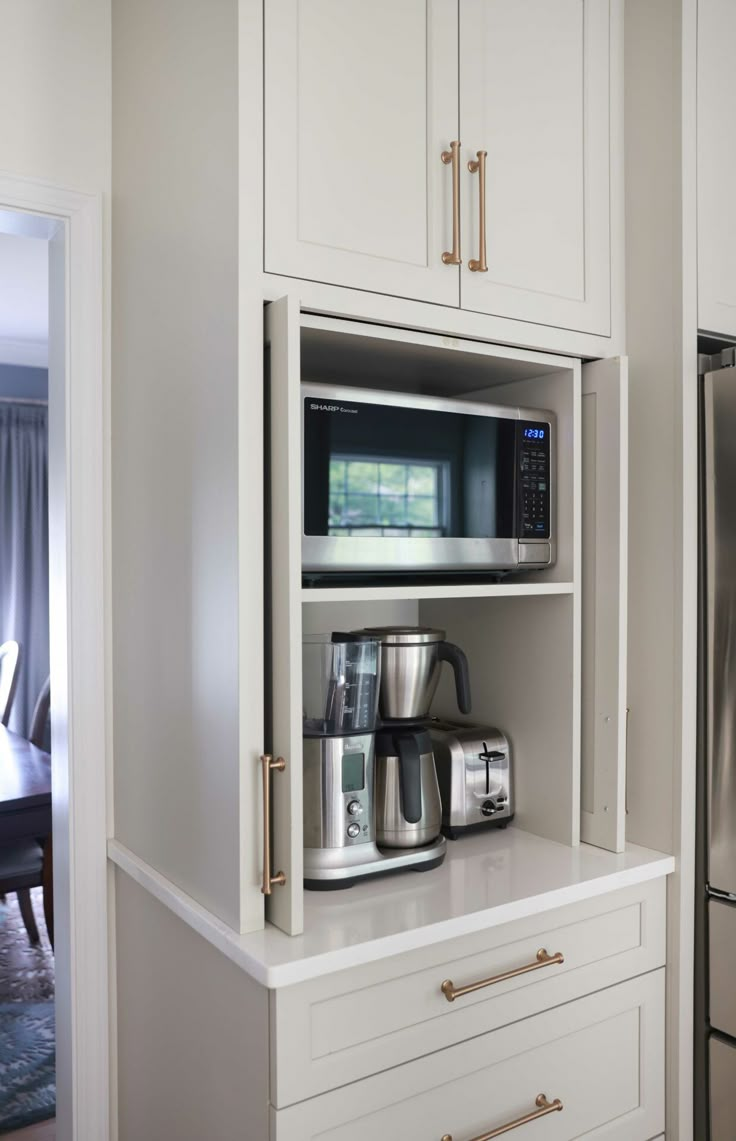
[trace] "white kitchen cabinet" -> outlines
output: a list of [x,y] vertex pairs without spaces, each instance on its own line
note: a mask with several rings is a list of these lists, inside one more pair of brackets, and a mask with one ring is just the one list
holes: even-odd
[[[528,918],[357,967],[334,972],[294,985],[275,988],[271,994],[271,1101],[276,1108],[283,1108],[488,1032],[665,966],[665,880],[661,878]],[[440,985],[448,978],[456,988],[483,980],[485,985],[448,1003]],[[532,970],[541,950],[547,952],[545,963]]]
[[[407,1139],[465,1141],[515,1123],[523,1135],[544,1137],[546,1141],[568,1141],[572,1138],[605,1137],[611,1141],[648,1141],[664,1127],[664,974],[662,969],[546,1012],[288,1108],[271,1111],[271,1141],[311,1141],[328,1136],[333,1141],[403,1141]],[[544,1125],[521,1120],[534,1113],[544,1118]],[[554,1104],[549,1113],[542,1115],[539,1110]]]
[[[611,335],[612,257],[611,150],[616,119],[611,69],[617,65],[618,0],[432,0],[364,5],[358,0],[275,0],[265,5],[265,270],[270,273],[454,306],[491,315],[606,337]],[[440,158],[454,140],[460,142],[458,169]],[[483,172],[468,169],[480,151]],[[485,237],[481,232],[481,206],[485,217]]]
[[736,199],[736,147],[733,136],[733,124],[736,117],[736,73],[733,66],[733,44],[736,37],[736,5],[730,0],[698,0],[697,146],[698,242],[698,324],[701,330],[736,338],[736,226],[734,222],[734,203]]
[[[239,937],[210,922],[184,893],[157,878],[142,862],[118,849],[117,896],[121,1117],[120,1141],[175,1137],[180,1141],[201,1141],[204,1132],[215,1141],[304,1141],[345,1138],[436,1141],[445,1133],[464,1141],[535,1111],[540,1093],[563,1104],[525,1132],[556,1141],[592,1136],[618,1141],[648,1141],[664,1128],[664,1036],[665,878],[675,862],[639,848],[625,861],[589,848],[582,861],[597,879],[587,879],[557,844],[517,836],[504,857],[507,834],[497,834],[494,859],[481,836],[455,847],[454,868],[416,890],[400,876],[373,892],[368,884],[352,889],[347,900],[312,898],[308,907],[332,927],[295,941],[274,930]],[[535,872],[542,854],[559,904],[537,913],[525,903],[522,915],[513,904],[513,889]],[[485,985],[448,1003],[441,982],[447,977],[457,986],[475,981]],[[522,969],[542,946],[563,958],[530,973]],[[202,1071],[202,1043],[217,1064]],[[483,910],[474,914],[468,891]]]
[[[467,156],[485,163],[485,192],[482,196],[481,171],[463,173],[463,266],[461,280],[462,308],[603,335],[610,335],[611,260],[610,253],[610,92],[611,6],[608,0],[460,0],[460,134]],[[481,209],[485,212],[486,237],[480,234]],[[487,262],[487,272],[476,267],[479,260]]]
[[[266,315],[267,383],[270,392],[271,690],[267,737],[269,752],[286,758],[286,771],[273,774],[272,871],[285,873],[286,883],[275,887],[267,905],[267,918],[291,935],[304,930],[302,889],[302,806],[301,647],[304,633],[396,622],[438,627],[466,651],[470,669],[474,720],[503,728],[514,745],[516,826],[565,845],[576,845],[582,839],[618,853],[625,847],[626,589],[626,361],[617,358],[585,364],[570,359],[302,313],[292,295],[269,304]],[[422,377],[438,395],[555,411],[559,441],[556,456],[555,533],[556,561],[549,569],[487,583],[326,586],[301,582],[301,381],[338,379],[348,383],[403,389]],[[458,708],[448,676],[441,679],[432,712],[451,719]]]
[[371,0],[270,0],[265,6],[265,269],[280,274],[456,306],[459,299],[458,266],[443,264],[442,253],[453,249],[453,168],[440,158],[458,136],[457,37],[457,0]]

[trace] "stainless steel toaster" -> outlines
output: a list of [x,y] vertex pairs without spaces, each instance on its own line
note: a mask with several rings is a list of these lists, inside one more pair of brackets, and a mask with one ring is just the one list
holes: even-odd
[[431,736],[442,805],[442,832],[452,840],[468,832],[490,826],[505,827],[514,815],[513,771],[510,743],[504,733],[492,727],[431,720],[427,726]]

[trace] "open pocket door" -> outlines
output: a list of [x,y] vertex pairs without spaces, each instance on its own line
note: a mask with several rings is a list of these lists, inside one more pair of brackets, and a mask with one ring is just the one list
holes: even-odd
[[628,466],[628,369],[626,358],[614,358],[587,363],[582,368],[582,639],[581,840],[618,853],[625,847],[626,742]]

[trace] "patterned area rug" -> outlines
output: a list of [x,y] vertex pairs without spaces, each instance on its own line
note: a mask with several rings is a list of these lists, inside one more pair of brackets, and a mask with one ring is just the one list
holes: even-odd
[[14,893],[8,896],[5,903],[0,903],[0,1135],[52,1117],[55,1110],[54,960],[45,930],[41,890],[32,891],[34,910],[42,943],[34,948],[30,945]]

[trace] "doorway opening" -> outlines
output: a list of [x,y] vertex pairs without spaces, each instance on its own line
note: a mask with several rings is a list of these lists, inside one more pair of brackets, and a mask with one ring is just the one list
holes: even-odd
[[[48,615],[49,728],[38,739],[33,759],[41,765],[45,754],[51,758],[51,821],[48,817],[48,789],[38,788],[3,816],[0,779],[0,841],[11,841],[9,820],[29,825],[30,843],[42,839],[45,866],[53,865],[53,878],[36,897],[35,919],[44,953],[50,957],[48,931],[53,931],[53,993],[55,1013],[55,1120],[31,1122],[18,1137],[33,1141],[108,1141],[112,1116],[109,1067],[108,879],[106,849],[108,831],[107,778],[108,749],[107,632],[109,625],[109,468],[108,379],[103,292],[102,198],[0,173],[0,255],[14,242],[30,240],[43,247],[48,272],[48,321],[47,406],[39,389],[31,391],[31,375],[25,372],[26,391],[0,396],[0,408],[13,406],[10,431],[31,472],[41,473],[43,464],[27,459],[26,421],[46,421],[48,584],[35,582],[28,602],[5,607],[21,637],[0,630],[0,637],[20,643],[21,669],[6,729],[27,746],[32,727],[25,724],[43,655],[29,649],[36,634],[45,591]],[[27,562],[41,575],[44,559],[20,544]],[[20,533],[43,539],[44,527],[37,520]],[[22,670],[24,641],[26,664],[33,659],[33,669]],[[3,493],[6,481],[0,484],[0,511],[4,511]],[[54,898],[53,915],[42,904]],[[0,704],[5,685],[0,666]],[[27,624],[29,606],[36,616]]]
[[11,214],[0,220],[0,1134],[23,1141],[54,1141],[56,1108],[55,1065],[53,845],[52,841],[49,604],[48,425],[49,239],[11,231],[24,230],[23,217]]

